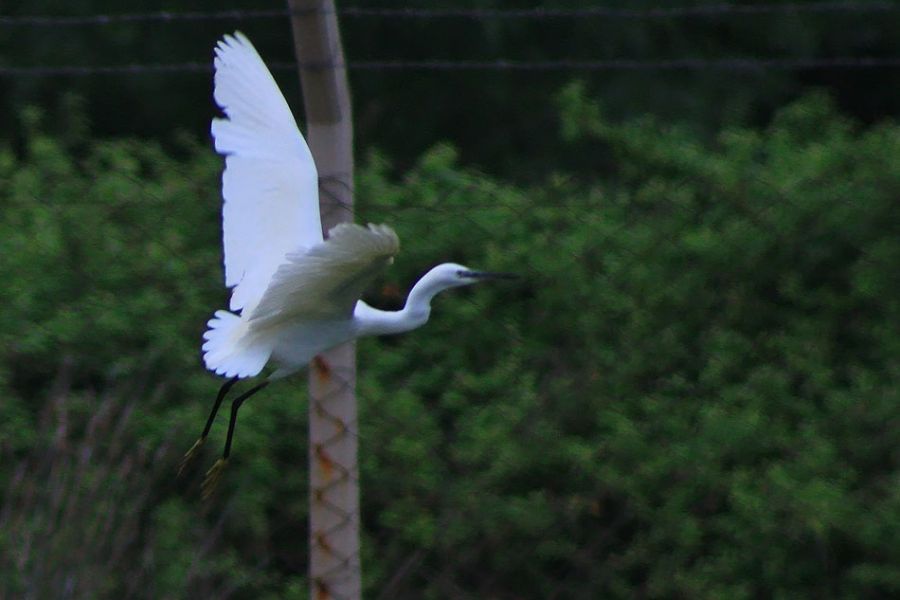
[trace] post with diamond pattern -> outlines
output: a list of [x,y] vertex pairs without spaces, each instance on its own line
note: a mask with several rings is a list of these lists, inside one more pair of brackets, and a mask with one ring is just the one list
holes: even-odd
[[[310,494],[310,597],[315,600],[359,600],[361,596],[357,443],[357,410],[355,392],[355,344],[349,343],[315,358],[310,369],[309,430]],[[325,232],[340,222],[352,220],[353,170],[351,106],[334,0],[288,0],[302,87],[307,129],[307,140],[318,169],[322,225]]]

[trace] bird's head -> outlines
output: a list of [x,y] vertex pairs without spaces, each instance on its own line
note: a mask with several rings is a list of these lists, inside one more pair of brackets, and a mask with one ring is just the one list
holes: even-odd
[[518,277],[512,274],[481,271],[474,270],[456,263],[443,263],[433,268],[416,283],[410,293],[404,311],[417,314],[421,317],[421,324],[426,320],[430,309],[430,302],[434,296],[444,290],[493,279],[512,279]]
[[509,273],[493,272],[474,270],[459,264],[453,263],[444,263],[435,267],[430,271],[429,276],[434,277],[435,282],[442,287],[446,288],[463,286],[489,280],[502,279],[515,279],[519,276]]

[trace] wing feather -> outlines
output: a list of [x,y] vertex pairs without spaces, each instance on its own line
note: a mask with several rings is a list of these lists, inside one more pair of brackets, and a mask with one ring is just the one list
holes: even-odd
[[215,49],[215,100],[227,117],[213,120],[211,130],[217,151],[227,157],[223,176],[223,241],[226,285],[234,288],[230,304],[232,310],[252,311],[287,254],[322,242],[321,224],[318,202],[318,176],[312,156],[275,81],[249,40],[240,32],[223,37]]
[[368,228],[353,224],[341,224],[332,229],[327,240],[305,252],[288,255],[287,262],[279,267],[271,283],[250,317],[250,327],[263,327],[294,319],[329,319],[348,318],[352,315],[357,300],[380,272],[389,265],[399,250],[399,239],[389,226],[369,224]]

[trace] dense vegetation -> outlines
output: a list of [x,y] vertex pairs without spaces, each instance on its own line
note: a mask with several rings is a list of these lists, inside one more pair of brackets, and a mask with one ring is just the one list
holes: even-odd
[[[863,127],[840,116],[821,94],[786,107],[765,129],[727,128],[711,142],[651,119],[613,122],[574,84],[558,97],[560,144],[608,174],[600,179],[555,173],[526,188],[459,166],[452,147],[436,146],[399,180],[385,157],[371,154],[358,171],[358,221],[391,222],[400,234],[404,252],[370,299],[381,306],[397,306],[408,283],[439,259],[523,273],[525,282],[455,291],[439,297],[433,321],[412,334],[360,343],[361,468],[367,598],[629,598],[886,597],[900,595],[900,265],[900,126],[892,123]],[[305,387],[302,376],[279,383],[244,408],[230,472],[217,499],[204,506],[197,484],[224,436],[221,421],[197,470],[175,482],[175,466],[201,426],[218,382],[199,365],[198,340],[208,313],[225,302],[219,263],[218,161],[206,147],[186,139],[170,152],[144,140],[95,140],[77,117],[61,135],[48,136],[36,110],[23,115],[24,149],[0,148],[0,479],[0,596],[40,598],[306,598]]]

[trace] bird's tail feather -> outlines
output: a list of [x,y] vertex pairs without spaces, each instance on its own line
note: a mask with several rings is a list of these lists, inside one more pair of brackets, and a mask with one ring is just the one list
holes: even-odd
[[204,334],[203,356],[206,367],[220,375],[243,378],[257,375],[263,368],[271,355],[272,349],[271,345],[255,339],[249,331],[248,323],[229,311],[219,310],[207,324],[209,328]]

